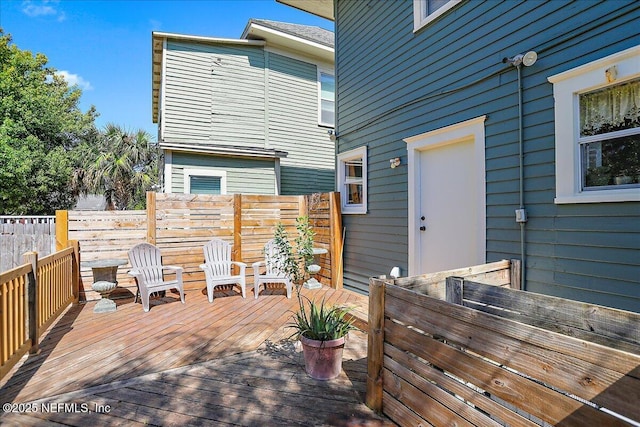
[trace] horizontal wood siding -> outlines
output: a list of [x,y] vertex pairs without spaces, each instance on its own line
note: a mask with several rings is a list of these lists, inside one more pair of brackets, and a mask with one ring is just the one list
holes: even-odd
[[243,193],[248,194],[275,194],[275,160],[269,160],[250,158],[221,157],[195,153],[174,152],[172,156],[172,180],[171,193],[184,193],[184,169],[194,169],[226,171],[227,194]]
[[169,41],[166,53],[165,89],[164,100],[164,140],[173,142],[204,143],[223,143],[239,146],[264,147],[264,55],[261,47],[233,46],[222,44],[204,44]]
[[267,52],[268,58],[268,90],[269,146],[288,152],[288,157],[281,159],[282,194],[308,194],[314,192],[326,192],[334,190],[334,144],[328,137],[327,128],[318,126],[318,98],[317,65],[274,53]]
[[526,225],[526,289],[533,291],[640,312],[640,203],[618,203],[555,205],[555,151],[553,93],[547,77],[637,45],[640,39],[640,3],[583,1],[519,2],[508,1],[482,2],[465,1],[420,31],[413,33],[413,1],[373,2],[364,7],[359,1],[337,0],[336,46],[338,131],[338,152],[368,145],[368,215],[345,215],[345,285],[365,290],[369,277],[387,273],[396,264],[407,274],[407,168],[389,169],[389,157],[407,158],[406,144],[402,139],[486,114],[486,169],[487,261],[520,257],[520,231],[513,211],[519,207],[518,178],[518,104],[516,68],[501,63],[503,58],[534,49],[539,54],[535,66],[522,68],[524,128],[524,202],[529,219]]

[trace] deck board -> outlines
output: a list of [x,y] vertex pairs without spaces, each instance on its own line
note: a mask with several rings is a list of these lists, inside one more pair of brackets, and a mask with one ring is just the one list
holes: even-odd
[[[117,301],[119,309],[114,313],[93,314],[93,302],[70,308],[57,323],[52,326],[42,341],[40,354],[26,358],[0,384],[0,402],[51,404],[61,405],[67,410],[60,412],[0,414],[0,425],[39,425],[44,423],[85,426],[88,414],[68,412],[69,408],[110,406],[109,413],[91,413],[91,423],[101,425],[366,425],[394,425],[373,413],[363,404],[366,380],[366,333],[352,332],[345,348],[342,374],[332,381],[314,381],[306,375],[299,344],[287,339],[294,332],[286,327],[297,304],[297,298],[286,299],[282,289],[267,289],[255,300],[251,291],[244,300],[233,292],[221,292],[210,304],[202,290],[187,291],[186,304],[181,304],[174,294],[152,300],[151,309],[147,314],[130,298]],[[367,311],[367,297],[348,291],[325,288],[318,290],[303,290],[304,295],[315,300],[326,298],[328,303],[354,306],[354,314],[362,318]]]

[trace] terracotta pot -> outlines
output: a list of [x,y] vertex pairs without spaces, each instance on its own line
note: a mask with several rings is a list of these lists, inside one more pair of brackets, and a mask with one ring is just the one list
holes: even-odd
[[327,380],[335,378],[340,375],[342,368],[342,355],[345,341],[344,337],[334,340],[324,341],[314,340],[301,336],[300,340],[302,344],[305,363],[305,369],[308,375],[313,378],[319,380]]

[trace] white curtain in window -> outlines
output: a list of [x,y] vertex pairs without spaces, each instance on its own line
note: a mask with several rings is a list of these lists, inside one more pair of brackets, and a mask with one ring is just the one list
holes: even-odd
[[589,93],[580,95],[580,133],[582,137],[601,134],[640,126],[640,79],[630,82]]

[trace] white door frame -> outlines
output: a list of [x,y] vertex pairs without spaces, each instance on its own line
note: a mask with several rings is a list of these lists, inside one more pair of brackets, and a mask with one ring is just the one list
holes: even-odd
[[477,229],[477,253],[482,255],[478,263],[484,263],[486,259],[486,201],[485,168],[485,130],[484,123],[486,119],[486,115],[403,139],[407,143],[408,157],[408,258],[409,276],[422,274],[420,234],[421,198],[420,184],[421,180],[420,161],[421,152],[435,148],[464,141],[474,141],[474,156],[478,163],[476,170],[477,175],[475,181],[477,198],[476,202],[479,206],[477,218],[462,218],[468,221],[476,220],[479,225]]

